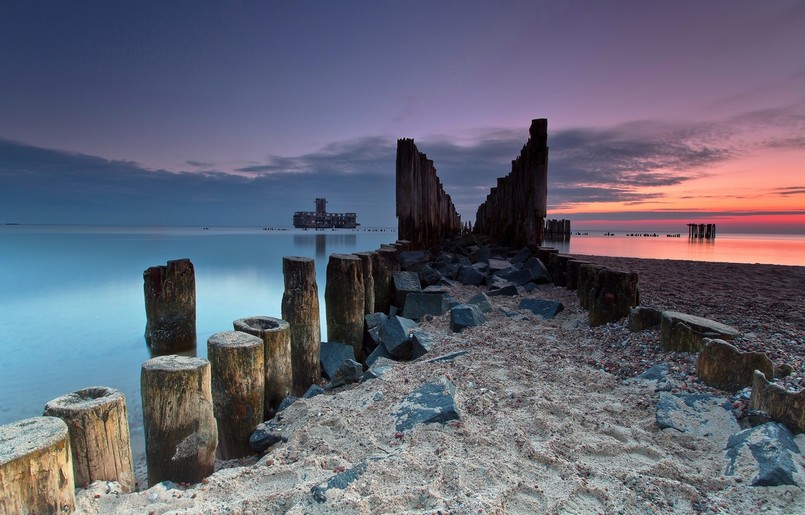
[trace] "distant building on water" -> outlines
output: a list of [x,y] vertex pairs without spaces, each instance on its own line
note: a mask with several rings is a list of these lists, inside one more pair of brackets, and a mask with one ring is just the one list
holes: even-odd
[[298,211],[294,213],[293,220],[293,224],[295,228],[302,228],[306,229],[311,228],[317,229],[332,228],[355,228],[359,225],[356,221],[356,213],[352,212],[344,213],[326,213],[326,206],[327,203],[326,198],[315,198],[315,204],[316,208],[314,212]]

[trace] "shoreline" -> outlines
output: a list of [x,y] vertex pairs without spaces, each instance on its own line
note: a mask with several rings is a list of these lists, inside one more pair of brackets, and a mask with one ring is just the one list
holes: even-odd
[[[436,338],[431,357],[464,350],[470,354],[439,364],[422,360],[396,364],[384,378],[346,387],[293,404],[282,417],[290,439],[269,449],[254,465],[222,469],[203,483],[188,488],[159,486],[129,495],[115,495],[96,485],[79,494],[79,513],[186,510],[191,513],[223,511],[271,513],[470,512],[637,512],[650,508],[656,512],[795,512],[805,504],[805,493],[795,487],[752,487],[738,476],[724,476],[723,442],[658,429],[654,420],[657,395],[652,388],[627,380],[658,363],[669,363],[674,392],[715,393],[731,400],[736,396],[703,385],[695,376],[695,355],[661,351],[657,329],[630,333],[623,322],[590,328],[573,290],[546,285],[526,296],[493,298],[494,311],[485,325],[452,334],[447,315],[422,324]],[[578,256],[602,265],[639,272],[640,304],[689,313],[732,325],[743,333],[733,342],[740,350],[764,349],[775,364],[789,363],[794,369],[786,386],[801,388],[805,353],[805,267],[586,256]],[[424,383],[446,379],[456,385],[456,404],[461,417],[459,422],[416,426],[401,437],[395,436],[393,412],[405,396]],[[515,320],[504,317],[499,308],[516,309],[520,299],[530,297],[558,300],[566,307],[554,320]],[[330,489],[323,504],[314,499],[310,489],[362,464],[362,473],[343,489]],[[484,288],[464,287],[450,289],[462,301]],[[805,434],[795,440],[805,450]]]

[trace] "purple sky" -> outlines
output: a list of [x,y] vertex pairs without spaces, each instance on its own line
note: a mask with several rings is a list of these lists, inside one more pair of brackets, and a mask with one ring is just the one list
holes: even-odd
[[[678,207],[671,219],[687,217],[681,190],[701,179],[746,168],[761,183],[777,172],[771,183],[790,202],[750,204],[757,214],[803,216],[805,189],[805,143],[805,5],[800,1],[724,1],[478,2],[191,1],[133,2],[33,0],[5,3],[0,10],[0,222],[243,225],[289,225],[292,211],[312,209],[315,196],[327,196],[331,211],[356,211],[363,225],[394,225],[393,191],[396,138],[411,137],[432,160],[465,220],[471,218],[497,177],[506,174],[527,137],[531,118],[549,118],[549,204],[566,218],[585,220],[600,210],[638,218],[616,208],[659,199]],[[639,216],[663,219],[650,202]],[[716,201],[713,212],[726,209]]]

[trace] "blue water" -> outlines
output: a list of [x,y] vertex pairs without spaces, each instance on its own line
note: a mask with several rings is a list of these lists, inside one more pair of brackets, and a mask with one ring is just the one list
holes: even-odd
[[46,401],[95,384],[120,389],[126,396],[135,454],[142,454],[143,444],[139,383],[141,364],[151,357],[144,339],[145,320],[143,270],[174,259],[189,258],[194,264],[196,279],[198,356],[206,357],[206,341],[213,333],[232,329],[233,319],[256,315],[280,317],[283,288],[282,257],[292,255],[315,257],[323,330],[322,335],[326,338],[324,291],[328,255],[378,249],[381,244],[396,241],[396,231],[341,230],[337,231],[268,231],[257,228],[80,227],[61,226],[0,226],[0,424],[41,415]]
[[[142,418],[139,387],[140,367],[150,356],[144,339],[145,317],[142,274],[145,269],[174,259],[190,258],[196,272],[198,356],[206,356],[206,340],[212,333],[232,329],[232,320],[253,315],[279,316],[283,290],[282,257],[290,254],[315,257],[323,323],[325,319],[324,293],[326,264],[329,254],[372,250],[397,239],[396,231],[339,230],[335,231],[264,230],[260,228],[93,227],[51,226],[0,226],[0,425],[41,414],[46,401],[79,389],[96,385],[118,388],[126,395],[135,455],[143,454]],[[719,235],[715,242],[692,241],[684,238],[607,236],[592,234],[572,237],[569,242],[545,242],[565,253],[799,265],[805,265],[805,236]]]

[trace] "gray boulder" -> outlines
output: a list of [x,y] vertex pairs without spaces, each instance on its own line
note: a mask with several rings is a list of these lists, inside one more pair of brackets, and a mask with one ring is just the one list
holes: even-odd
[[388,351],[385,346],[381,344],[376,347],[365,360],[365,364],[370,368],[381,359],[393,359],[393,357]]
[[656,421],[660,429],[672,429],[690,435],[711,438],[718,442],[726,442],[729,437],[741,429],[733,413],[731,402],[725,398],[701,394],[674,394],[660,391],[655,413]]
[[351,358],[342,363],[332,378],[332,380],[328,386],[328,389],[332,390],[341,386],[358,382],[361,378],[363,371],[362,365]]
[[511,257],[510,261],[513,263],[525,263],[528,259],[532,257],[532,253],[528,247],[524,247],[519,250],[516,254]]
[[411,343],[412,347],[411,352],[411,359],[417,359],[429,353],[433,347],[434,343],[434,340],[431,334],[426,331],[420,329],[416,329],[412,333]]
[[430,261],[430,253],[425,250],[416,250],[414,251],[405,251],[399,253],[400,266],[401,270],[408,271],[415,271],[419,269]]
[[509,269],[511,270],[506,270],[496,273],[495,276],[517,285],[522,286],[532,281],[533,276],[530,270],[524,269]]
[[447,312],[444,293],[428,293],[423,292],[419,293],[409,293],[406,299],[405,305],[402,313],[403,317],[418,321],[426,315],[440,316]]
[[410,359],[411,347],[410,334],[417,326],[416,322],[407,318],[395,316],[391,316],[387,321],[380,329],[380,337],[383,345],[391,356],[399,360],[405,360]]
[[395,415],[396,422],[395,426],[397,431],[402,432],[410,429],[419,424],[444,423],[461,418],[455,404],[455,385],[443,377],[439,382],[427,383],[418,388],[402,400]]
[[639,375],[629,380],[631,382],[641,382],[653,386],[655,392],[666,391],[670,391],[672,387],[669,371],[669,366],[666,364],[658,364],[646,370]]
[[465,304],[477,306],[480,311],[484,313],[488,313],[493,311],[493,307],[488,296],[482,292],[477,294],[468,300]]
[[554,317],[565,308],[561,302],[552,301],[541,299],[531,299],[522,299],[517,307],[520,309],[526,309],[546,320]]
[[474,267],[470,266],[462,266],[460,269],[456,278],[458,282],[464,285],[481,285],[485,279],[485,275]]
[[464,304],[461,304],[451,308],[450,313],[451,318],[450,325],[452,331],[457,332],[462,332],[465,328],[470,327],[479,326],[486,322],[486,318],[480,310],[476,306]]
[[538,284],[545,284],[550,283],[554,280],[542,261],[535,257],[531,257],[523,264],[523,269],[529,271],[532,277],[532,281]]
[[393,272],[393,303],[400,308],[404,308],[405,301],[408,294],[416,292],[418,293],[422,291],[419,279],[419,275],[415,272],[405,271]]
[[516,285],[510,283],[510,284],[494,289],[490,289],[487,293],[488,296],[517,296],[519,293],[518,289]]
[[259,453],[263,452],[273,445],[280,442],[287,442],[288,438],[281,432],[279,424],[273,420],[269,420],[258,425],[249,437],[249,445],[255,452]]
[[[780,423],[770,422],[765,424],[738,432],[729,438],[726,447],[726,456],[728,460],[725,475],[730,476],[741,474],[748,476],[744,478],[753,486],[799,486],[795,478],[801,477],[801,471],[793,457],[799,458],[800,450],[794,441],[793,436],[787,428]],[[747,470],[746,464],[752,464]],[[745,466],[738,466],[741,462]]]
[[430,265],[426,265],[418,271],[419,278],[421,283],[427,285],[435,285],[439,283],[439,282],[444,276],[437,270]]
[[352,346],[337,342],[321,342],[320,353],[320,360],[323,371],[327,378],[332,379],[343,362],[347,360],[355,360],[356,357]]

